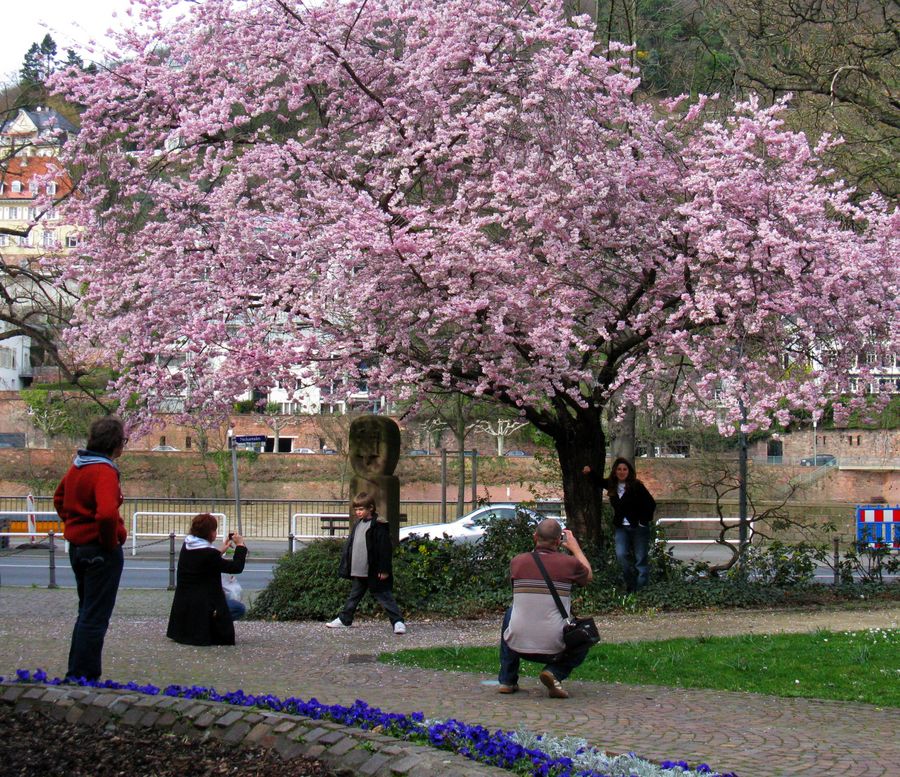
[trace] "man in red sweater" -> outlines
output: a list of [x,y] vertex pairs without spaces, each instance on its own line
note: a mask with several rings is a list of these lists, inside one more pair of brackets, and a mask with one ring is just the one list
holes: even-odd
[[66,675],[67,679],[85,678],[93,681],[101,676],[101,657],[104,640],[114,606],[124,562],[123,545],[128,535],[119,508],[123,501],[119,483],[119,471],[115,459],[120,457],[127,441],[122,423],[118,418],[108,416],[92,423],[86,449],[78,450],[73,464],[60,483],[54,495],[54,507],[64,523],[64,537],[68,541],[70,562],[75,575],[79,602],[77,619],[73,631]]

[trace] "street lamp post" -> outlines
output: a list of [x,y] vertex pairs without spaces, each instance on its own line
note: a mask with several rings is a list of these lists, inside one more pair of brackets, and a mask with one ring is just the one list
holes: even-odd
[[815,468],[817,465],[817,420],[814,416],[812,423],[813,433],[813,458],[812,463]]
[[745,556],[748,539],[747,500],[747,470],[748,466],[747,457],[747,436],[745,430],[747,419],[746,407],[742,398],[739,398],[739,405],[741,416],[739,435],[739,540],[740,556],[742,564]]

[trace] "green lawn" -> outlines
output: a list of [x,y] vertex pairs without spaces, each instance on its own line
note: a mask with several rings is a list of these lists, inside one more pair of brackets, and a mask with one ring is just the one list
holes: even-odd
[[[573,675],[573,679],[611,683],[648,684],[751,692],[788,697],[803,697],[863,702],[889,707],[900,707],[900,629],[872,629],[855,632],[817,632],[808,634],[751,635],[734,637],[705,637],[597,645],[592,649],[586,661]],[[497,676],[497,648],[447,647],[443,648],[406,650],[380,655],[381,661],[435,669],[461,670],[489,676]],[[531,662],[522,662],[523,675],[535,676],[541,667]]]

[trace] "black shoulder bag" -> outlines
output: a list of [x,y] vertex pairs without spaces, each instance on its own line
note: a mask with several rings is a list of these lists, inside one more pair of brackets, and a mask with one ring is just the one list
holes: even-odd
[[566,622],[563,628],[563,640],[567,650],[579,648],[585,645],[589,647],[598,643],[600,639],[599,633],[593,618],[579,618],[573,615],[569,615],[564,607],[553,582],[541,560],[538,552],[534,551],[532,555],[554,599],[556,605],[561,615]]

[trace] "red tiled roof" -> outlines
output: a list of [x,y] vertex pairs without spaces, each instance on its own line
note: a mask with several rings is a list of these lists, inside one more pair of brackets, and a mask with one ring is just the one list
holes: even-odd
[[[28,157],[13,157],[0,163],[0,182],[4,183],[0,199],[25,200],[31,200],[46,193],[46,182],[55,181],[57,188],[54,197],[60,197],[70,192],[72,188],[71,180],[59,161],[52,157],[32,156]],[[36,194],[30,190],[30,182],[35,179],[40,179],[40,191]],[[16,181],[20,181],[22,185],[20,192],[14,192],[11,185]]]

